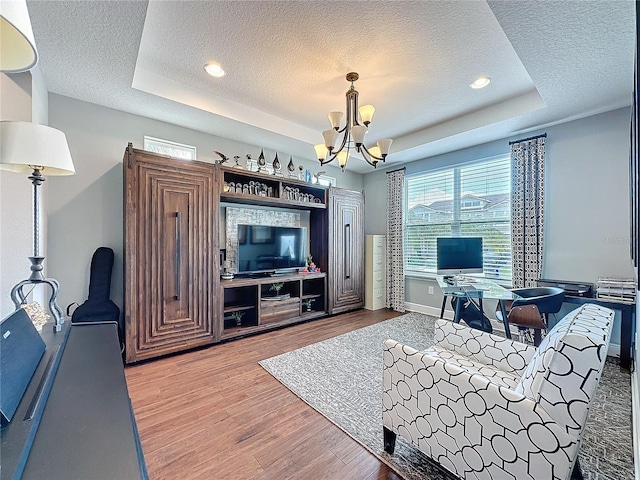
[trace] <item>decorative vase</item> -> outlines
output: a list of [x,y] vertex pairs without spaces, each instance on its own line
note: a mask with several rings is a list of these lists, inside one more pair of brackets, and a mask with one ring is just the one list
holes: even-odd
[[297,176],[295,172],[295,167],[292,158],[292,156],[290,156],[290,158],[289,162],[287,166],[287,170],[289,171],[289,177],[292,178],[297,178]]
[[262,148],[259,156],[258,159],[258,173],[268,173],[268,172],[266,168],[266,159],[265,159],[263,150]]
[[280,174],[281,167],[281,164],[278,158],[278,154],[276,153],[272,164],[274,172],[274,176],[283,176],[281,172]]

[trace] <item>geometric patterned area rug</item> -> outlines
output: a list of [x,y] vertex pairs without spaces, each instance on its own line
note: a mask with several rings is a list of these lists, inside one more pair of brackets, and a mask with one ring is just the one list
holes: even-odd
[[[361,444],[406,480],[449,480],[454,478],[425,455],[397,437],[395,453],[391,456],[383,450],[382,418],[382,360],[383,342],[389,338],[422,351],[433,343],[434,317],[417,313],[410,313],[261,361],[260,365],[304,401]],[[585,480],[628,480],[634,477],[630,375],[621,372],[615,359],[609,358],[606,362],[596,396],[590,412],[579,456],[580,464]]]

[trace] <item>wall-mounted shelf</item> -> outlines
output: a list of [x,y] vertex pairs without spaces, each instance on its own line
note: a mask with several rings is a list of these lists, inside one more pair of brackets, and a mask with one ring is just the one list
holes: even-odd
[[280,207],[308,209],[326,209],[326,187],[298,180],[294,178],[282,177],[226,167],[219,167],[221,172],[220,193],[221,200],[247,204],[255,204]]

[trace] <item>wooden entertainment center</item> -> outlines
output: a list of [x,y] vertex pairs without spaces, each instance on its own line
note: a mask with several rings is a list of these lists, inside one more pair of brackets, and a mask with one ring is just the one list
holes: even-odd
[[[259,173],[216,164],[181,160],[136,149],[129,143],[124,156],[124,298],[126,362],[132,363],[265,330],[363,307],[364,303],[364,199],[362,193],[332,187],[328,188],[296,179]],[[220,233],[224,208],[245,205],[267,210],[302,212],[308,217],[309,249],[319,272],[289,272],[272,276],[255,275],[221,280]]]

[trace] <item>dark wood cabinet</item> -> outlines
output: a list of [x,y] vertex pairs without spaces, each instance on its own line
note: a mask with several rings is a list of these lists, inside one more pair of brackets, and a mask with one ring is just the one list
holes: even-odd
[[[271,175],[194,161],[185,161],[136,149],[130,143],[124,155],[124,298],[126,363],[132,363],[294,323],[362,307],[364,303],[364,199],[363,193],[311,184],[297,179]],[[290,272],[271,277],[237,277],[232,280],[221,280],[220,275],[220,222],[228,207],[245,204],[275,210],[304,211],[308,218],[309,250],[318,269],[312,272]],[[282,283],[282,297],[270,298],[272,285]]]
[[126,359],[129,363],[213,342],[215,338],[215,313],[217,309],[216,296],[219,274],[217,231],[218,225],[218,201],[215,166],[205,163],[179,160],[135,149],[130,144],[125,153],[124,161],[125,207],[125,266],[124,271]]
[[328,207],[329,226],[328,230],[329,302],[329,313],[333,314],[364,307],[364,195],[360,192],[336,188],[329,188]]

